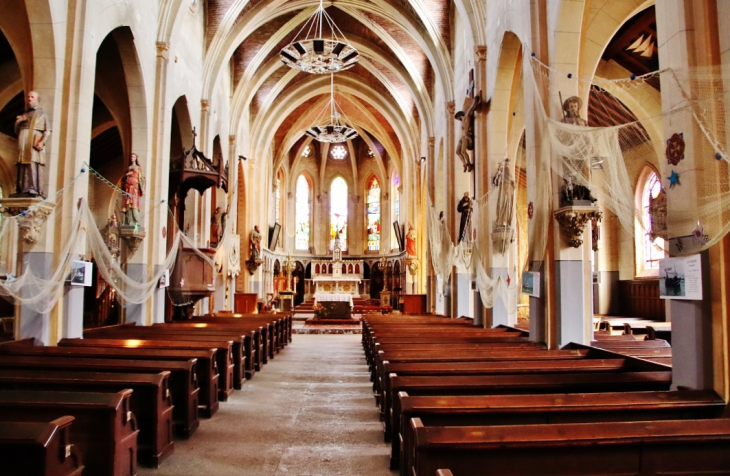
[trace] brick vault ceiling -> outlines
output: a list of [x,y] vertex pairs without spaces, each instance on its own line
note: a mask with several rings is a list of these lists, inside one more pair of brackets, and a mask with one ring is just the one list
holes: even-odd
[[[343,73],[353,100],[339,101],[348,117],[357,118],[360,127],[381,143],[394,143],[393,153],[402,152],[405,139],[420,141],[421,122],[432,108],[436,78],[434,58],[441,58],[443,68],[451,69],[450,23],[449,16],[450,0],[329,0],[323,6],[349,41],[358,48],[361,58],[357,66]],[[318,4],[318,0],[207,0],[206,5],[206,45],[209,55],[221,55],[219,62],[230,66],[235,102],[237,93],[242,97],[240,110],[249,113],[250,129],[255,132],[257,123],[264,121],[268,112],[287,103],[285,117],[277,118],[275,130],[266,132],[274,145],[274,156],[281,156],[301,138],[305,129],[300,118],[310,116],[319,99],[329,95],[329,88],[314,76],[303,73],[295,74],[278,59],[281,48],[296,39],[303,39],[304,34],[297,35],[303,23]],[[227,44],[227,48],[216,48],[216,43]],[[339,77],[335,75],[336,90]]]

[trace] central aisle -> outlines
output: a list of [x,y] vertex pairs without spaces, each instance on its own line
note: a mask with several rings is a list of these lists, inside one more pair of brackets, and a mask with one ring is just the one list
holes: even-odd
[[210,420],[201,420],[201,426],[190,440],[175,440],[175,453],[156,470],[139,466],[140,476],[231,475],[293,475],[342,476],[351,475],[390,476],[398,474],[389,470],[389,445],[385,444],[359,335],[297,335],[293,335],[293,341],[227,401],[221,403],[219,411]]

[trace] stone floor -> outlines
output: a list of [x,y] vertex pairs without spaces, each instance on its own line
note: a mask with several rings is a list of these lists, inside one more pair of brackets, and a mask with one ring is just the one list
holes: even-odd
[[232,475],[288,475],[345,476],[350,475],[391,476],[398,473],[389,471],[389,446],[383,442],[382,432],[360,341],[361,335],[293,335],[293,342],[272,360],[226,402],[221,403],[220,409],[211,420],[202,420],[200,428],[189,440],[176,440],[174,454],[158,469],[139,467],[139,476]]

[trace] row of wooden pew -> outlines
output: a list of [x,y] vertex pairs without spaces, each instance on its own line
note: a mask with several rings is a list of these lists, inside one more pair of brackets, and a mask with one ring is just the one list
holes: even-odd
[[725,402],[713,391],[693,390],[671,391],[671,366],[592,347],[573,344],[559,350],[547,350],[543,344],[529,341],[527,333],[511,328],[479,329],[469,322],[429,316],[363,316],[363,345],[373,382],[376,401],[380,406],[385,438],[391,445],[391,469],[400,469],[400,475],[421,476],[445,475],[448,468],[455,475],[509,475],[706,474],[730,474],[730,421]]
[[132,476],[137,474],[137,462],[157,468],[174,450],[174,438],[190,438],[200,425],[200,418],[210,418],[227,399],[291,341],[291,316],[287,314],[240,315],[230,313],[196,318],[190,321],[149,326],[121,325],[85,330],[83,339],[63,339],[54,348],[37,345],[33,339],[3,343],[0,347],[0,457],[4,455],[0,475],[54,475]]

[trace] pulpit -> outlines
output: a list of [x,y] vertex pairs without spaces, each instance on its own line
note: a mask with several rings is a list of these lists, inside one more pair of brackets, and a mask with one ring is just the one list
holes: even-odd
[[[176,204],[172,211],[179,230],[185,230],[185,203],[188,192],[192,189],[197,190],[201,197],[208,188],[215,187],[228,191],[228,165],[219,157],[216,163],[197,150],[195,143],[196,132],[193,128],[193,144],[190,150],[183,150],[182,155],[170,159],[170,202]],[[213,259],[216,250],[207,248],[190,249],[181,246],[167,290],[174,305],[173,319],[188,319],[192,316],[195,303],[200,299],[212,296],[215,290],[213,283],[215,278],[213,267],[200,256],[199,252]]]
[[[195,302],[203,298],[210,297],[215,290],[213,285],[214,277],[214,271],[210,264],[203,259],[194,249],[180,247],[173,271],[170,280],[170,285],[167,289],[172,298],[173,302],[183,304],[175,307],[174,319],[191,319]],[[215,254],[215,249],[202,248],[197,250],[212,259]]]

